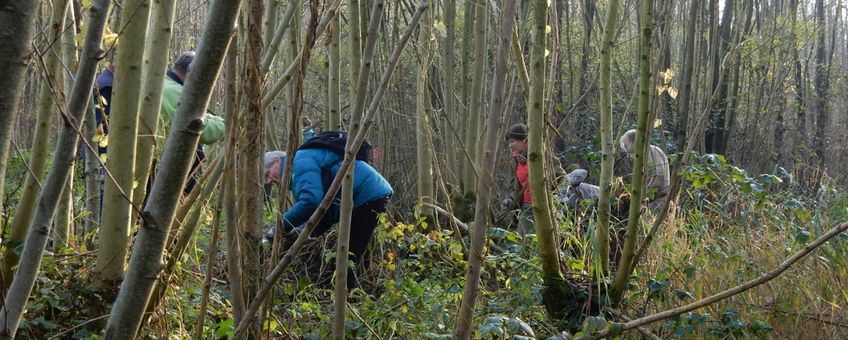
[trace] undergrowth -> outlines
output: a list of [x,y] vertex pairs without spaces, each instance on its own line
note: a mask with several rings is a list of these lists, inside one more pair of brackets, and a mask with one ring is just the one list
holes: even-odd
[[[579,328],[583,332],[599,329],[609,322],[636,318],[689,303],[743,283],[767,272],[838,222],[848,220],[848,193],[823,180],[817,191],[803,191],[789,172],[778,168],[773,175],[749,176],[745,171],[728,164],[721,156],[705,156],[695,159],[685,170],[686,189],[644,258],[632,276],[622,304],[597,316],[589,315]],[[446,218],[431,226],[420,219],[411,222],[396,220],[394,215],[383,215],[365,263],[357,266],[362,288],[351,291],[346,326],[346,338],[369,338],[450,339],[465,280],[467,237],[458,237]],[[644,331],[660,337],[714,338],[848,338],[848,269],[847,235],[840,235],[773,281],[713,305],[649,326]],[[550,320],[542,304],[542,285],[539,256],[533,235],[522,237],[504,225],[491,225],[474,322],[475,338],[548,338],[568,328],[561,320]],[[97,338],[108,308],[91,284],[94,254],[85,250],[61,250],[46,256],[20,331],[23,338]],[[335,241],[333,233],[311,241],[275,289],[264,323],[267,337],[321,339],[330,337],[332,314],[332,263]],[[167,294],[142,335],[149,338],[194,338],[209,239],[208,218],[179,266]],[[559,226],[563,273],[567,279],[598,286],[608,284],[607,279],[597,279],[593,234],[593,218],[568,213]],[[225,338],[232,334],[234,324],[227,285],[226,248],[223,239],[219,246],[204,331],[206,338]],[[638,332],[630,332],[625,337],[640,337]]]

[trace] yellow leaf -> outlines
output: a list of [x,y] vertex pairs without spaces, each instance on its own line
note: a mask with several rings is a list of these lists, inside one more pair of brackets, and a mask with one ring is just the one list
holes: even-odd
[[139,183],[137,180],[133,179],[132,185],[132,189],[136,189]]
[[678,95],[678,91],[676,88],[669,86],[669,87],[667,90],[667,91],[669,95],[672,99],[676,99],[677,95]]
[[548,57],[550,53],[551,52],[547,49],[545,49],[544,53],[544,57]]
[[674,70],[670,68],[669,68],[664,71],[665,72],[661,72],[663,79],[663,83],[666,84],[670,84],[675,74]]
[[657,94],[659,95],[663,93],[663,91],[664,93],[667,87],[665,86],[657,86],[656,91],[657,89]]
[[108,136],[103,136],[98,142],[98,144],[100,147],[104,147],[104,148],[108,146]]
[[552,31],[552,27],[550,25],[546,25],[545,29],[545,33],[548,34],[550,34]]
[[653,126],[655,129],[660,127],[661,125],[662,127],[663,120],[661,119],[656,119],[654,123],[654,126]]
[[115,33],[110,30],[108,26],[107,26],[103,36],[103,43],[105,48],[110,48],[114,47],[117,42],[118,38],[118,34]]
[[107,154],[104,153],[99,156],[100,160],[101,163],[105,164],[107,160]]

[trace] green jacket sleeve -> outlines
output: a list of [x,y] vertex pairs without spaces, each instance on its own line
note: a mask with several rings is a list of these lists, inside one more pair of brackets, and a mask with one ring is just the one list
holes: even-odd
[[224,137],[225,131],[225,126],[223,118],[221,117],[209,114],[205,114],[205,120],[204,129],[200,137],[200,144],[212,144],[220,140]]

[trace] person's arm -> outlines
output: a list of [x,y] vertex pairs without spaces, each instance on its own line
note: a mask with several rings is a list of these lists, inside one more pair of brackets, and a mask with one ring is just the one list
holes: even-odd
[[294,204],[284,215],[285,231],[288,232],[308,221],[309,217],[313,214],[323,198],[324,194],[323,187],[321,180],[321,167],[318,160],[313,157],[309,157],[305,154],[298,154],[293,162],[292,191],[296,200]]
[[200,144],[212,144],[224,138],[225,132],[225,124],[223,118],[221,117],[206,113],[204,120],[204,128],[202,133],[200,137]]

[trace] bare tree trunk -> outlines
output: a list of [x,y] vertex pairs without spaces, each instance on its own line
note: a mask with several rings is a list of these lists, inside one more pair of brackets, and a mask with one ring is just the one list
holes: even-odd
[[543,292],[543,302],[549,314],[557,316],[562,312],[564,305],[571,304],[569,287],[564,283],[560,268],[559,252],[551,210],[550,193],[546,181],[547,152],[545,135],[547,118],[545,95],[546,44],[547,14],[546,0],[537,0],[532,3],[532,28],[533,38],[530,61],[528,105],[528,157],[529,179],[532,207],[542,266],[544,291]]
[[207,22],[197,50],[198,57],[194,60],[175,117],[162,158],[162,167],[151,191],[149,202],[142,215],[142,224],[138,232],[126,277],[111,312],[105,335],[105,339],[131,339],[136,335],[156,278],[162,269],[162,258],[169,227],[173,219],[178,201],[187,177],[204,123],[203,118],[224,58],[241,1],[216,0],[211,3]]
[[816,0],[815,5],[817,39],[815,56],[815,85],[814,90],[815,94],[816,122],[816,132],[814,135],[814,148],[817,159],[817,163],[823,167],[826,163],[826,154],[829,143],[829,139],[827,129],[830,124],[830,116],[828,106],[828,99],[830,84],[829,73],[830,65],[827,55],[826,37],[827,33],[826,20],[826,13],[823,0]]
[[[73,190],[74,184],[74,176],[70,176],[67,184],[64,189],[55,220],[55,229],[53,235],[53,249],[58,250],[72,246],[74,235],[74,195]],[[60,71],[61,77],[63,84],[61,95],[63,102],[65,97],[72,90],[73,84],[73,72],[78,62],[78,57],[76,51],[76,44],[74,39],[76,35],[76,27],[73,9],[71,2],[66,2],[65,16],[66,20],[63,28],[62,37],[63,66],[67,67],[67,72]],[[75,173],[72,166],[69,173]]]
[[[353,191],[354,167],[350,167],[349,171],[345,172],[342,187],[340,213],[337,241],[334,295],[335,299],[333,334],[334,339],[343,339],[345,335],[345,305],[347,301],[347,281],[349,245],[351,224],[351,215],[353,208]],[[358,97],[354,98],[355,102],[352,108],[349,135],[346,146],[347,151],[344,157],[347,161],[352,162],[358,148],[354,149],[354,140],[351,136],[357,136],[360,132],[367,94],[368,84],[371,73],[380,23],[385,3],[381,0],[372,0],[373,4],[367,29],[364,50],[358,67],[356,88]]]
[[[4,193],[8,155],[13,129],[18,112],[18,106],[23,90],[25,82],[25,72],[30,62],[32,41],[34,29],[34,19],[38,2],[34,1],[7,1],[0,5],[0,55],[4,56],[0,61],[0,83],[4,84],[0,89],[0,143],[0,193]],[[8,283],[11,279],[7,270],[3,270],[0,283],[4,287],[8,287]],[[0,194],[0,209],[4,206],[4,195]]]
[[[358,91],[361,91],[357,88],[358,74],[362,51],[362,35],[360,5],[360,0],[349,0],[348,5],[349,40],[350,66],[349,91],[349,98],[353,99],[358,98]],[[342,127],[346,126],[343,115],[342,120]],[[352,109],[353,104],[349,103]],[[362,90],[367,91],[366,88]]]
[[615,41],[616,24],[620,19],[618,14],[619,8],[619,0],[610,0],[607,11],[603,33],[603,43],[601,47],[600,72],[600,128],[602,153],[599,186],[601,190],[598,202],[598,226],[596,230],[596,238],[599,250],[600,258],[595,260],[601,261],[602,275],[606,275],[609,262],[609,236],[611,183],[615,158],[614,149],[615,138],[613,134],[612,113],[611,64],[611,56]]
[[504,0],[503,5],[503,13],[500,19],[498,42],[496,54],[495,76],[492,83],[489,112],[486,127],[484,149],[479,168],[482,173],[477,178],[477,198],[475,206],[475,219],[471,232],[471,249],[468,255],[469,260],[464,289],[453,333],[455,339],[469,339],[472,335],[474,308],[479,291],[480,277],[484,256],[484,246],[486,242],[486,233],[489,207],[494,179],[494,167],[497,150],[499,125],[503,111],[505,94],[504,90],[506,81],[508,56],[510,52],[513,27],[515,23],[515,10],[516,5],[514,0]]
[[143,56],[149,13],[149,4],[143,0],[126,0],[122,5],[133,10],[133,15],[123,15],[121,25],[125,30],[118,42],[113,93],[109,126],[109,137],[110,143],[107,153],[106,165],[115,180],[105,180],[103,203],[103,214],[99,237],[99,242],[96,265],[97,283],[100,287],[107,301],[112,299],[112,289],[117,287],[124,274],[131,224],[132,208],[139,208],[132,204],[133,183],[141,93]]
[[329,68],[328,81],[328,96],[329,107],[326,109],[328,114],[325,127],[329,130],[341,130],[341,111],[340,88],[341,82],[340,49],[340,36],[341,34],[339,21],[341,20],[335,15],[331,21],[330,32],[331,35],[329,44],[328,59]]
[[[416,122],[415,133],[416,141],[417,189],[419,202],[433,204],[435,198],[433,166],[433,153],[430,142],[431,138],[429,113],[431,104],[430,82],[428,76],[433,62],[432,33],[434,22],[431,12],[425,12],[419,24],[420,28],[418,38],[418,49],[419,65],[416,86]],[[436,216],[433,208],[421,207],[421,214],[429,219],[428,224]]]
[[20,246],[27,236],[34,212],[37,209],[35,205],[45,177],[44,171],[49,154],[50,142],[50,131],[55,108],[59,103],[58,93],[63,84],[59,68],[60,64],[62,31],[65,21],[65,10],[67,6],[67,0],[53,2],[49,29],[44,46],[46,46],[45,51],[36,51],[43,74],[39,97],[39,104],[31,150],[30,170],[25,179],[23,192],[16,208],[15,217],[11,226],[4,254],[0,271],[5,282],[4,288],[8,288],[14,272],[13,268],[18,264],[19,258]]
[[718,82],[718,69],[727,65],[722,65],[721,59],[726,53],[731,42],[732,30],[732,23],[734,19],[735,0],[725,0],[724,7],[719,28],[719,37],[714,40],[715,45],[710,48],[715,49],[713,65],[713,84],[712,88],[718,88],[718,96],[716,99],[716,103],[711,112],[710,123],[705,134],[705,152],[726,155],[726,139],[729,137],[727,131],[728,89],[728,77],[725,77],[722,82]]
[[681,78],[681,91],[678,104],[679,108],[679,116],[675,134],[678,148],[684,147],[688,138],[687,133],[693,90],[692,91],[694,61],[696,22],[698,15],[698,11],[701,5],[695,2],[689,4],[689,15],[686,30],[686,34],[684,52],[683,68]]
[[456,75],[455,59],[456,25],[456,0],[446,0],[444,4],[444,9],[446,36],[444,40],[444,59],[442,76],[443,82],[444,111],[441,118],[445,122],[443,130],[443,148],[445,155],[446,171],[443,172],[448,183],[454,185],[458,184],[457,176],[460,172],[456,154],[458,153],[456,139],[448,131],[456,131],[456,125],[451,128],[446,126],[457,120],[456,89],[455,83]]
[[[157,132],[162,100],[162,92],[167,68],[171,37],[173,30],[176,0],[161,0],[153,2],[152,16],[150,24],[150,33],[146,39],[145,67],[142,79],[142,95],[139,107],[141,112],[138,128],[138,142],[135,160],[134,178],[137,182],[132,198],[133,205],[140,207],[148,193],[146,192],[155,148],[157,143]],[[132,226],[136,225],[138,220],[138,211],[133,210],[132,215]],[[163,141],[160,137],[159,142]]]
[[634,151],[635,151],[631,184],[631,191],[627,230],[621,256],[611,289],[611,299],[615,305],[620,302],[626,285],[630,277],[629,273],[638,236],[644,187],[644,177],[646,152],[649,145],[649,124],[648,120],[650,103],[652,89],[650,85],[651,81],[650,65],[653,27],[652,16],[653,1],[649,0],[642,3],[641,13],[642,21],[640,44],[640,57],[639,100],[637,116],[637,129]]
[[[244,279],[246,284],[243,291],[246,300],[252,300],[256,295],[262,278],[260,262],[260,243],[262,235],[263,217],[264,177],[262,173],[261,159],[264,152],[265,125],[263,117],[261,101],[262,74],[260,72],[260,65],[262,54],[262,39],[261,24],[264,5],[262,0],[250,0],[247,7],[245,53],[241,99],[241,106],[245,114],[242,118],[245,129],[250,129],[250,133],[244,133],[241,139],[241,156],[245,161],[239,163],[240,170],[239,179],[241,186],[239,194],[239,214],[240,246]],[[252,338],[258,338],[261,330],[261,322],[255,322],[249,331]]]
[[16,278],[6,294],[3,307],[0,311],[1,338],[9,339],[14,338],[27,300],[35,283],[48,236],[50,232],[50,225],[58,202],[62,187],[66,186],[70,168],[76,157],[79,126],[77,122],[81,122],[85,119],[86,109],[94,82],[95,69],[98,61],[103,58],[104,53],[100,45],[105,27],[110,0],[95,0],[91,5],[87,32],[84,40],[82,54],[73,89],[69,97],[68,110],[63,112],[63,124],[57,142],[50,170],[44,185],[45,189],[39,197],[35,217],[32,222],[29,234],[21,256],[23,260],[18,267]]
[[[239,243],[238,218],[236,187],[236,165],[232,162],[225,162],[222,199],[225,201],[224,206],[226,219],[227,257],[227,276],[233,308],[233,315],[235,323],[239,323],[243,315],[245,306],[245,298],[243,292],[243,282],[240,262],[241,254]],[[239,106],[237,93],[239,88],[237,64],[238,56],[237,49],[229,48],[227,54],[225,75],[226,79],[225,99],[226,121],[225,125],[227,130],[225,154],[223,159],[229,160],[234,159],[236,153],[235,149],[238,139]],[[238,46],[238,35],[234,35],[231,42],[232,47]]]
[[589,70],[590,64],[589,60],[592,52],[591,43],[594,26],[594,20],[596,12],[596,5],[595,0],[583,0],[583,18],[584,32],[580,68],[579,91],[580,99],[576,106],[583,116],[586,114],[581,111],[585,111],[586,101],[592,95],[583,95],[593,90],[591,76],[592,72]]
[[474,53],[470,62],[473,66],[473,71],[468,102],[469,107],[465,129],[465,146],[467,154],[463,169],[463,187],[466,194],[476,192],[477,175],[474,164],[478,164],[479,130],[478,125],[480,124],[485,102],[483,94],[485,70],[487,62],[487,48],[488,8],[488,2],[484,0],[477,0],[474,13],[475,20],[473,44],[474,48]]

